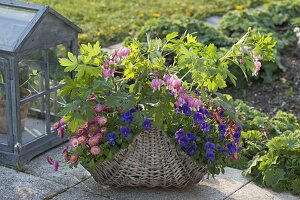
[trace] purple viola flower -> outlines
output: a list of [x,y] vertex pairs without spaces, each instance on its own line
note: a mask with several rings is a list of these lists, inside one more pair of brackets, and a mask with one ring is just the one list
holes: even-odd
[[195,112],[194,115],[193,120],[194,118],[194,123],[196,124],[200,124],[204,122],[205,122],[205,120],[203,114],[200,112]]
[[200,90],[196,90],[195,88],[194,93],[197,94],[199,97],[201,95],[201,91]]
[[187,149],[187,151],[190,156],[194,156],[196,154],[197,146],[196,144],[194,144],[190,145]]
[[129,112],[133,113],[137,112],[137,109],[135,108],[133,108],[129,110],[131,111]]
[[210,116],[210,113],[208,109],[203,109],[202,113],[207,117],[205,118],[210,118],[211,114]]
[[221,154],[223,154],[227,152],[225,148],[224,148],[219,145],[218,144],[217,149]]
[[208,163],[211,163],[215,158],[214,149],[215,151],[215,145],[212,143],[208,141],[208,142],[205,143],[206,157],[208,161]]
[[148,119],[145,119],[143,123],[144,130],[150,130],[152,127],[152,120]]
[[218,128],[220,134],[220,138],[221,140],[225,140],[225,136],[226,130],[227,128],[225,124],[220,124],[219,123]]
[[183,135],[184,136],[180,136],[178,139],[178,143],[180,147],[184,148],[188,145],[189,141],[188,137]]
[[207,133],[210,131],[210,126],[208,122],[204,122],[200,124],[200,130],[204,133],[206,134]]
[[133,117],[132,112],[128,111],[126,112],[124,112],[121,117],[122,121],[126,123],[131,124],[133,120]]
[[125,126],[121,126],[119,129],[120,133],[121,133],[121,137],[126,138],[128,138],[130,134],[131,130],[129,127]]
[[233,135],[233,137],[236,142],[238,142],[240,137],[241,137],[241,133],[242,129],[241,126],[238,125],[236,130]]
[[188,134],[187,132],[187,137],[190,143],[191,142],[196,142],[197,138],[196,137],[193,133],[189,132]]
[[228,149],[228,154],[231,156],[233,156],[236,151],[237,151],[236,146],[232,141],[231,143],[229,143],[226,145]]
[[211,141],[210,142],[214,140],[214,137],[210,136],[208,138],[207,136],[207,141]]
[[181,114],[183,111],[181,106],[177,108],[175,106],[176,112],[176,114]]
[[208,141],[208,142],[205,143],[205,147],[206,151],[209,150],[214,151],[215,147],[214,143],[212,143]]
[[108,133],[107,136],[107,140],[108,140],[110,145],[114,146],[117,138],[117,136],[115,132],[110,132],[112,133]]
[[175,139],[178,140],[179,138],[180,137],[184,135],[184,130],[185,129],[181,128],[175,133]]
[[192,112],[191,108],[188,106],[188,103],[184,103],[182,107],[182,109],[185,115],[187,116],[191,116]]
[[213,151],[207,151],[206,154],[206,158],[208,162],[209,163],[210,163],[215,159],[215,155]]

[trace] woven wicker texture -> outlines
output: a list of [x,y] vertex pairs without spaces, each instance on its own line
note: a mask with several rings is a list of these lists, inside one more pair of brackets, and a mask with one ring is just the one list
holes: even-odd
[[175,145],[171,143],[169,137],[161,131],[153,129],[152,130],[143,132],[134,138],[133,142],[129,145],[127,149],[122,150],[116,155],[112,161],[107,160],[99,164],[93,169],[89,169],[88,167],[84,166],[91,174],[97,182],[103,185],[108,185],[116,187],[125,186],[167,187],[185,187],[191,184],[195,184],[199,182],[207,172],[207,168],[199,166],[192,161],[188,155],[181,151],[176,150]]

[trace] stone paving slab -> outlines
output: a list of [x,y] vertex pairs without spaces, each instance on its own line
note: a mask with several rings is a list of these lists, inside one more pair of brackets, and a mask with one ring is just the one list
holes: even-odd
[[[70,169],[68,165],[63,161],[63,157],[62,153],[63,149],[66,145],[65,143],[57,148],[51,150],[46,153],[41,155],[38,157],[34,159],[28,164],[24,167],[26,171],[26,173],[39,177],[46,179],[68,186],[72,186],[90,177],[90,173],[84,169],[81,165],[78,165],[78,168]],[[46,156],[48,155],[52,157],[52,158],[60,161],[60,164],[59,169],[56,173],[53,169],[52,166],[47,163]]]
[[91,178],[75,186],[75,188],[81,189],[96,194],[114,199],[122,200],[128,199],[143,200],[154,199],[177,200],[209,199],[223,199],[225,198],[249,182],[249,180],[243,177],[240,170],[230,168],[226,168],[226,172],[224,175],[220,175],[215,178],[205,179],[197,185],[193,186],[183,189],[171,188],[173,189],[151,188],[147,188],[143,187],[135,188],[126,187],[124,188],[113,188],[102,186],[96,183],[93,178]]
[[255,199],[262,200],[299,200],[300,198],[300,196],[295,196],[289,193],[278,193],[266,188],[263,188],[256,185],[255,183],[251,182],[230,196],[229,196],[228,200],[257,200]]
[[81,190],[73,188],[72,188],[68,190],[67,191],[52,198],[50,199],[53,200],[109,200],[109,198],[107,197],[105,197],[95,194]]
[[56,183],[24,173],[16,171],[12,169],[0,166],[0,200],[39,200],[44,198],[58,191],[65,189],[65,186],[60,184]]

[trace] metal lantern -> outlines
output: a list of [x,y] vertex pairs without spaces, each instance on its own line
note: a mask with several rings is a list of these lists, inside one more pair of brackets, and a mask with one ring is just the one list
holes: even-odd
[[59,97],[58,93],[63,84],[62,80],[64,76],[72,76],[69,74],[65,73],[58,63],[58,58],[66,56],[68,51],[76,54],[78,49],[77,40],[78,34],[82,30],[58,13],[47,6],[37,5],[22,2],[6,1],[0,0],[0,163],[11,165],[17,165],[26,163],[35,156],[63,142],[63,141],[51,132],[51,125],[58,119],[57,115],[67,100]]

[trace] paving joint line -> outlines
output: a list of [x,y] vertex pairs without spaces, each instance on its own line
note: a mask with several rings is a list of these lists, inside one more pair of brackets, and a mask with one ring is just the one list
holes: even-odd
[[254,180],[253,178],[241,186],[240,187],[229,194],[228,193],[228,197],[227,195],[223,200],[226,200],[227,199],[235,193],[250,183]]
[[[83,179],[77,183],[74,184],[70,186],[68,186],[64,184],[61,184],[67,187],[66,188],[56,191],[55,193],[48,196],[43,199],[46,200],[50,200],[59,195],[60,194],[62,194],[70,189],[75,187],[77,185],[85,181],[91,177],[88,177]],[[58,182],[55,181],[51,181],[56,183]],[[46,180],[48,180],[47,178]]]
[[[81,190],[85,192],[86,192],[99,196],[113,200],[110,196],[103,195],[99,193],[94,193],[89,189],[79,189]],[[94,178],[91,176],[89,177],[85,180],[85,181],[89,179],[90,179]],[[72,186],[73,187],[79,184],[74,184],[76,185]]]

